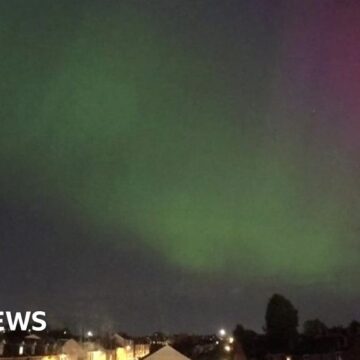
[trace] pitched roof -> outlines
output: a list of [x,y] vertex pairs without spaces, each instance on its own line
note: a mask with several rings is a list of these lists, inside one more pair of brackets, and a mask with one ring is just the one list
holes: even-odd
[[151,354],[146,357],[146,360],[190,360],[190,359],[176,350],[170,346],[169,345],[165,345],[165,346],[155,352]]
[[29,335],[25,336],[25,339],[30,340],[38,340],[42,339],[38,336],[34,334]]

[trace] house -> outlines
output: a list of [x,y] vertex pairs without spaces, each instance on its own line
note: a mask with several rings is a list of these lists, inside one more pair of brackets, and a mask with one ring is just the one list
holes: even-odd
[[145,357],[144,359],[149,360],[190,360],[189,358],[179,352],[169,345],[165,345],[165,346],[161,348],[153,353]]

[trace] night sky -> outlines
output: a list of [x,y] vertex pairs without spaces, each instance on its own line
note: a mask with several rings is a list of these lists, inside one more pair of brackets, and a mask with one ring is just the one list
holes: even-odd
[[1,310],[45,310],[50,324],[106,330],[114,327],[137,335],[158,330],[168,331],[215,332],[221,325],[231,329],[238,322],[259,331],[263,327],[266,302],[275,291],[286,295],[299,310],[302,320],[318,317],[333,326],[360,317],[360,240],[360,1],[250,0],[192,0],[66,1],[14,0],[0,2],[0,131],[0,304]]

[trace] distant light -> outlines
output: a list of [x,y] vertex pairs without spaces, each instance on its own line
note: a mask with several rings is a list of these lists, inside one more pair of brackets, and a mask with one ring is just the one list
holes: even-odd
[[[233,337],[229,337],[228,342],[229,340],[230,345],[231,344],[234,342],[234,338]],[[288,359],[287,358],[287,360],[288,360]]]
[[226,330],[222,328],[222,329],[219,330],[219,335],[222,337],[226,336]]
[[65,336],[67,333],[66,331],[63,332]]
[[126,348],[127,351],[130,351],[131,350],[131,346],[129,345],[127,345]]
[[216,341],[216,345],[220,344],[219,343],[219,341]]
[[291,356],[286,356],[286,360],[292,360]]
[[87,334],[88,337],[92,337],[93,336],[93,332],[92,331],[88,331]]
[[229,345],[225,345],[224,348],[224,349],[226,352],[230,352],[231,351],[231,347]]
[[19,348],[19,355],[23,355],[24,351],[24,347],[21,345]]

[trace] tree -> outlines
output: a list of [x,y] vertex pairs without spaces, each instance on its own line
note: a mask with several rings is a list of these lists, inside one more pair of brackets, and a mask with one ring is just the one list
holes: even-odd
[[294,307],[290,301],[283,296],[275,293],[269,300],[266,311],[265,319],[266,321],[266,333],[271,344],[278,350],[288,350],[292,348],[297,337],[298,317],[298,312]]
[[318,319],[313,319],[315,320],[309,320],[305,321],[303,327],[303,331],[304,335],[311,337],[324,335],[327,331],[327,326],[322,322]]
[[248,358],[252,358],[256,357],[256,353],[257,347],[256,345],[257,335],[254,331],[246,329],[241,325],[239,323],[234,330],[233,333],[234,339],[235,337],[236,342],[242,349]]
[[360,334],[360,322],[359,322],[355,320],[354,320],[349,324],[348,329],[349,333],[352,335],[356,335]]

